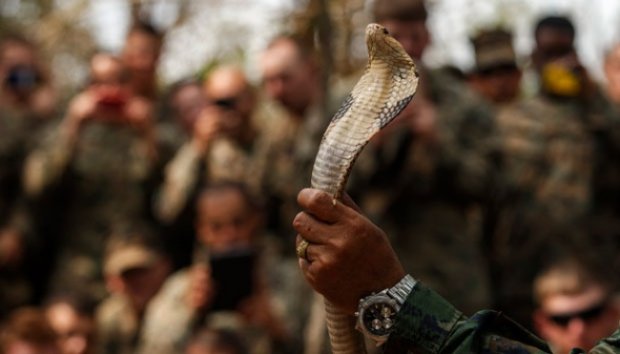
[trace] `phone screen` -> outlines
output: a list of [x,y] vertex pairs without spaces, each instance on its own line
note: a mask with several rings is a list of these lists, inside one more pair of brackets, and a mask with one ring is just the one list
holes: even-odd
[[235,310],[241,301],[247,298],[252,292],[254,285],[254,270],[256,259],[256,255],[254,251],[249,249],[244,249],[222,254],[210,254],[210,260],[211,272],[216,288],[216,293],[215,298],[211,307],[212,310]]

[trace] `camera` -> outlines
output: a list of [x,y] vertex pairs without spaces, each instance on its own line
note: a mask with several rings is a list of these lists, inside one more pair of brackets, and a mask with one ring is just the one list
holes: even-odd
[[237,104],[237,99],[233,97],[231,98],[226,98],[218,99],[213,101],[213,104],[221,108],[231,110],[235,109],[235,108]]
[[113,108],[117,109],[123,107],[127,101],[127,97],[124,93],[120,92],[103,92],[99,94],[98,101],[98,105],[109,108]]
[[21,92],[28,92],[32,91],[38,87],[42,81],[42,78],[37,69],[29,65],[17,65],[9,69],[4,83],[6,87],[14,91]]

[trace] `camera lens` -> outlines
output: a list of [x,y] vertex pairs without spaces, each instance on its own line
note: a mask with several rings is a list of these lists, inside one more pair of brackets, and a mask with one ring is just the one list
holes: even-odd
[[30,66],[20,65],[9,69],[8,74],[5,80],[5,85],[14,90],[21,91],[28,91],[33,89],[40,83],[41,79],[36,69]]
[[226,98],[218,99],[213,101],[213,104],[219,107],[227,109],[233,109],[236,107],[237,99],[233,97],[234,98]]

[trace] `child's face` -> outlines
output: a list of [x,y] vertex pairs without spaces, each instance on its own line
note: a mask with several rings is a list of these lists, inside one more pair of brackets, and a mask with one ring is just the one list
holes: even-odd
[[209,192],[201,197],[198,206],[198,216],[197,229],[199,240],[213,252],[226,251],[233,248],[250,246],[257,231],[257,215],[251,211],[250,207],[243,197],[242,193],[233,189],[226,189],[222,190]]

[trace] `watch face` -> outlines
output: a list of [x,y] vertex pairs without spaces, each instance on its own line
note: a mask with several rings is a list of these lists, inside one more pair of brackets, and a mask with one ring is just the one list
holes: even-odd
[[387,336],[392,330],[396,313],[395,301],[386,299],[381,301],[373,301],[367,304],[366,305],[360,314],[362,323],[367,331],[376,336]]

